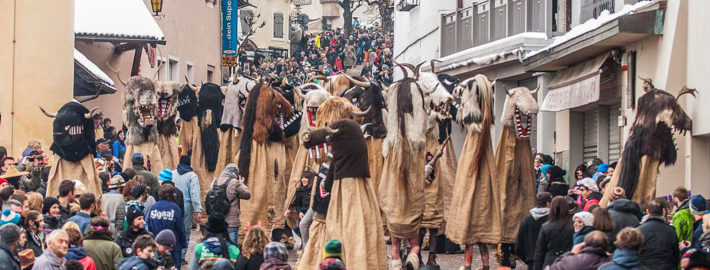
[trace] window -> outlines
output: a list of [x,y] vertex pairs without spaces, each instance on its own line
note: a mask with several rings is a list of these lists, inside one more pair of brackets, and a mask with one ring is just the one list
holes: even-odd
[[277,12],[273,14],[273,37],[276,38],[283,38],[283,36],[284,30],[283,32],[284,24],[284,17],[282,13]]
[[190,83],[194,82],[193,64],[191,62],[187,61],[186,76]]
[[207,70],[207,80],[209,83],[213,83],[214,81],[214,73],[215,67],[216,66],[208,65]]
[[246,22],[252,20],[253,16],[253,12],[252,10],[244,9],[240,9],[239,11],[239,15],[241,31],[242,35],[248,35],[250,30],[250,28]]
[[170,56],[168,62],[168,73],[169,81],[179,81],[180,76],[179,71],[179,61],[177,58]]

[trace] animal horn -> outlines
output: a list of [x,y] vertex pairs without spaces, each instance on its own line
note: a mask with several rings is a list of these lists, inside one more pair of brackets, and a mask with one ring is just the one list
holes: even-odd
[[319,79],[323,80],[327,79],[327,77],[323,75],[314,75],[316,76],[311,76],[307,81],[307,83],[313,82],[315,79]]
[[644,78],[640,76],[639,75],[639,80],[640,78],[643,82],[644,80],[643,88],[645,92],[647,92],[655,88],[655,87],[653,84],[652,79],[648,78]]
[[421,66],[426,62],[424,61],[422,62],[415,67],[414,71],[414,75],[415,79],[418,79],[419,78],[420,70]]
[[431,72],[436,74],[435,69],[435,64],[433,63],[438,62],[442,62],[442,61],[434,59],[431,59],[430,62],[430,66]]
[[354,117],[362,117],[368,114],[370,111],[372,107],[370,107],[372,106],[368,107],[368,109],[362,112],[354,112],[356,111],[351,112],[351,115]]
[[82,100],[76,100],[80,103],[84,103],[84,102],[92,100],[98,98],[100,94],[100,92],[101,91],[97,90],[95,95],[92,96]]
[[335,134],[339,132],[339,129],[333,129],[327,126],[327,123],[324,127],[324,128],[327,132],[331,134]]
[[367,123],[362,125],[361,126],[361,132],[364,133],[365,133],[366,128],[371,125],[373,124],[371,123]]
[[347,74],[346,73],[342,73],[345,77],[349,79],[350,81],[356,85],[366,88],[368,88],[372,85],[371,84],[370,82],[364,82],[357,80],[353,78]]
[[531,95],[532,95],[536,94],[540,87],[539,85],[539,83],[535,89],[531,91]]
[[395,61],[395,65],[396,65],[402,69],[403,74],[405,78],[408,78],[409,76],[408,72],[405,67],[404,65],[400,64]]
[[684,86],[680,91],[676,97],[676,100],[678,100],[680,96],[684,95],[685,94],[689,94],[693,96],[694,97],[696,97],[697,91],[695,88],[689,88],[686,86]]
[[199,90],[199,88],[197,86],[190,83],[188,83],[188,85],[193,91],[198,92]]
[[107,61],[106,64],[109,68],[110,69],[115,73],[116,73],[116,77],[117,77],[119,81],[123,86],[124,87],[128,84],[122,80],[120,76],[120,71],[116,69]]
[[309,86],[313,86],[317,88],[319,89],[317,90],[324,90],[325,92],[325,88],[322,87],[322,86],[315,83],[307,83],[302,85],[301,85],[298,87],[297,88],[301,89],[306,87]]
[[512,97],[512,93],[506,88],[504,88],[505,92],[506,92],[507,96]]
[[40,109],[47,117],[52,118],[56,118],[57,114],[56,112],[54,113],[47,113],[40,105],[39,107]]
[[340,96],[343,97],[345,97],[347,94],[348,93],[356,88],[358,86],[354,86],[343,92],[342,92]]
[[91,109],[89,113],[85,113],[84,115],[85,119],[90,119],[92,118],[94,113],[98,108],[99,107],[95,107]]

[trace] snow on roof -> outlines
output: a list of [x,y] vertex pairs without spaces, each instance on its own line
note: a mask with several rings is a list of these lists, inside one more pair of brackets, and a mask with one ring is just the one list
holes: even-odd
[[97,66],[85,56],[80,52],[76,49],[74,49],[74,58],[77,63],[100,79],[104,81],[113,87],[114,83],[113,80]]
[[532,39],[547,39],[546,33],[540,32],[524,32],[519,34],[511,36],[497,40],[483,44],[479,46],[472,47],[438,59],[440,61],[446,61],[455,59],[464,56],[470,55],[476,52],[484,52],[490,49],[496,50],[501,47],[501,45],[509,43],[515,40],[527,38]]
[[564,35],[556,37],[553,42],[544,48],[536,51],[532,51],[525,55],[523,59],[527,59],[544,51],[546,52],[555,47],[563,43],[581,35],[596,29],[622,16],[633,12],[652,3],[654,1],[641,1],[632,5],[626,5],[619,11],[612,14],[607,10],[602,11],[600,15],[595,19],[591,19],[582,24],[576,26],[566,33]]
[[126,38],[137,39],[160,40],[164,40],[164,34],[153,18],[148,8],[142,0],[75,0],[74,5],[75,12],[74,23],[75,36],[91,36],[109,38]]

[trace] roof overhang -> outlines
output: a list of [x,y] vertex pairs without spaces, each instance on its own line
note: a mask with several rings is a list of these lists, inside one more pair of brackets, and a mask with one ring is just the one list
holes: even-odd
[[539,52],[534,55],[523,60],[524,69],[531,72],[550,71],[555,71],[567,68],[569,66],[581,62],[610,50],[615,49],[648,37],[662,34],[665,9],[665,2],[657,2],[650,7],[655,7],[655,9],[623,15],[602,25],[595,29],[570,39],[544,51]]
[[98,90],[101,94],[111,94],[116,92],[113,80],[97,66],[76,49],[74,49],[74,96],[80,96],[95,95]]
[[164,34],[152,16],[145,3],[141,0],[75,0],[74,5],[75,16],[74,23],[75,38],[79,40],[99,42],[133,43],[141,43],[166,44]]

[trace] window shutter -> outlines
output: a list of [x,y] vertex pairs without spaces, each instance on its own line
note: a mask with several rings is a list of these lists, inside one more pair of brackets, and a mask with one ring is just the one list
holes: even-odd
[[240,24],[241,30],[243,35],[248,35],[250,30],[250,29],[247,23],[247,18],[252,18],[253,16],[253,11],[251,10],[247,10],[243,9],[239,11]]
[[283,14],[279,13],[274,13],[274,21],[273,25],[274,29],[273,36],[275,38],[283,38]]

